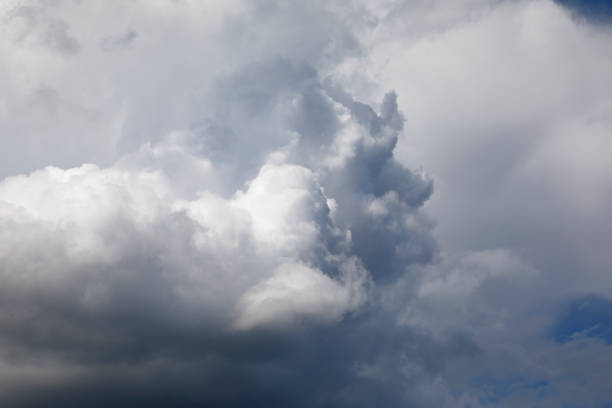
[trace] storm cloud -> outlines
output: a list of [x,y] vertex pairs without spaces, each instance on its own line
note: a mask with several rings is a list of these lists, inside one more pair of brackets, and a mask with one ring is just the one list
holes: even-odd
[[7,2],[0,9],[0,141],[0,401],[6,406],[355,407],[604,406],[612,401],[608,380],[612,379],[610,244],[611,175],[610,110],[612,35],[604,15],[576,2],[467,0],[452,3],[411,1],[292,2],[278,1],[146,1],[100,3],[28,0]]

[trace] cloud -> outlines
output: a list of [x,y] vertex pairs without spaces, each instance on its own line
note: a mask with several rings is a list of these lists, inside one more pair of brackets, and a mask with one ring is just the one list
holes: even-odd
[[609,220],[609,29],[605,23],[579,19],[563,6],[548,0],[509,2],[469,0],[454,3],[384,0],[373,2],[211,2],[165,1],[87,4],[82,2],[30,0],[7,5],[0,35],[0,139],[0,384],[0,401],[9,406],[243,406],[354,407],[378,405],[427,407],[554,406],[569,403],[603,406],[612,400],[607,380],[611,365],[605,314],[610,293]]
[[[369,324],[387,331],[393,320],[376,323],[382,314],[378,305],[376,283],[392,284],[412,263],[429,263],[437,249],[427,221],[419,216],[419,209],[432,193],[432,182],[423,174],[409,170],[394,159],[393,151],[403,124],[394,93],[387,93],[378,109],[357,101],[331,81],[322,82],[314,65],[275,56],[262,62],[250,63],[218,78],[203,96],[215,100],[214,107],[200,122],[145,143],[107,165],[88,163],[66,169],[51,166],[0,181],[2,212],[2,311],[3,359],[21,369],[9,376],[3,398],[14,405],[36,405],[41,401],[26,389],[57,403],[73,404],[87,396],[104,394],[103,403],[149,404],[157,400],[179,406],[203,404],[241,405],[247,400],[284,403],[355,405],[372,403],[373,394],[356,401],[348,390],[363,382],[372,390],[392,390],[402,379],[363,377],[359,368],[375,360],[397,371],[387,355],[401,337],[413,337],[409,329],[389,334],[388,347],[375,345]],[[419,396],[397,390],[388,401],[413,399]],[[49,381],[45,370],[66,373]],[[27,374],[32,367],[40,367],[40,377]],[[275,392],[278,381],[286,390]],[[160,380],[169,387],[156,388]],[[321,369],[330,373],[315,377]]]
[[80,46],[76,39],[70,34],[68,24],[62,20],[48,15],[44,7],[40,6],[17,5],[12,8],[8,8],[8,12],[4,15],[4,19],[8,24],[8,28],[12,35],[12,39],[20,43],[28,43],[42,46],[52,51],[67,55],[76,54],[79,50]]
[[241,313],[236,322],[238,328],[246,329],[263,325],[285,325],[297,319],[321,319],[325,321],[339,320],[346,311],[355,310],[363,302],[365,295],[362,288],[364,276],[364,271],[354,277],[355,271],[349,269],[352,265],[345,267],[343,280],[348,279],[353,281],[343,285],[317,270],[312,269],[302,264],[282,264],[274,275],[248,290],[240,300]]
[[110,51],[114,49],[129,47],[132,42],[135,41],[138,35],[134,30],[128,29],[124,34],[116,36],[110,36],[105,38],[102,43],[102,48],[105,50]]
[[[609,77],[604,71],[610,64],[610,26],[597,20],[577,18],[569,9],[551,1],[497,2],[466,1],[450,6],[435,4],[426,9],[418,2],[389,2],[386,7],[370,7],[380,20],[377,31],[359,37],[368,49],[366,59],[348,59],[342,62],[342,75],[362,101],[369,102],[391,87],[398,93],[398,105],[405,118],[405,132],[398,142],[396,156],[401,163],[422,163],[435,180],[436,191],[426,205],[426,213],[436,220],[436,236],[442,249],[442,263],[426,268],[418,284],[412,279],[394,289],[388,301],[397,303],[403,292],[415,287],[416,296],[404,310],[407,323],[443,339],[456,330],[469,332],[485,358],[471,360],[457,376],[473,379],[465,382],[449,375],[445,379],[478,400],[483,406],[516,406],[537,402],[538,407],[570,403],[602,406],[610,402],[610,393],[601,386],[610,368],[607,347],[590,338],[567,347],[555,345],[550,333],[558,325],[562,307],[586,296],[611,297],[608,250],[610,237],[602,221],[609,218],[610,165],[602,158],[609,155],[610,143],[603,135],[609,133]],[[578,343],[587,348],[584,365],[576,363]],[[587,324],[594,312],[580,316],[580,325]],[[576,385],[584,375],[590,378],[587,386]],[[354,80],[363,76],[376,79],[371,82]],[[593,365],[593,376],[581,370]],[[597,352],[607,356],[595,363]],[[577,390],[591,390],[588,395]]]

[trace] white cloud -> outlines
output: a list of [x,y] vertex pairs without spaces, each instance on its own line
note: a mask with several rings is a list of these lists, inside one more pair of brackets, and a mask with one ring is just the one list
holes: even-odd
[[[244,294],[240,302],[242,311],[236,323],[238,328],[244,329],[259,325],[285,325],[289,323],[299,323],[301,319],[310,319],[331,322],[339,320],[343,314],[360,306],[366,298],[362,286],[366,278],[365,271],[349,271],[349,274],[359,276],[343,276],[344,279],[352,280],[356,288],[352,288],[330,278],[320,271],[308,267],[302,264],[282,264],[273,276],[258,284]],[[351,293],[351,289],[357,289],[357,293]]]

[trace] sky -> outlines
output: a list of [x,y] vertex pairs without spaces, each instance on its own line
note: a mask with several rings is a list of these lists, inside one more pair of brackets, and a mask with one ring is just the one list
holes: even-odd
[[133,0],[129,1],[1,0],[0,9],[0,404],[12,407],[375,407],[611,407],[612,401],[612,7],[608,1],[540,0],[310,0]]

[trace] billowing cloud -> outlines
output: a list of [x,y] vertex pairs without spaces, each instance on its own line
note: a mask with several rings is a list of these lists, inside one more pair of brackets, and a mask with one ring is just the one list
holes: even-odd
[[[310,404],[357,404],[348,390],[354,381],[371,382],[372,389],[391,390],[400,379],[365,380],[360,363],[388,351],[385,345],[369,351],[358,332],[378,314],[376,282],[389,284],[405,273],[411,264],[430,262],[436,251],[429,224],[417,211],[431,195],[432,183],[422,174],[411,171],[396,161],[392,154],[404,124],[393,92],[386,95],[378,108],[354,100],[349,92],[321,78],[315,64],[273,55],[220,76],[201,95],[211,110],[182,129],[149,140],[109,165],[88,163],[65,169],[52,166],[4,179],[0,184],[3,230],[2,239],[3,357],[20,369],[6,375],[5,399],[16,405],[40,404],[39,396],[22,394],[25,388],[63,404],[67,395],[106,395],[101,404],[128,401],[146,406],[153,399],[176,405],[202,404],[243,405],[247,399]],[[184,397],[155,385],[162,380]],[[393,390],[400,401],[412,394]],[[313,358],[325,345],[325,357]],[[331,372],[314,378],[318,370]],[[41,375],[26,375],[31,368]]]
[[175,406],[420,407],[559,406],[564,403],[603,407],[612,400],[608,384],[612,362],[609,336],[611,287],[608,220],[611,207],[609,149],[610,32],[607,23],[566,2],[467,0],[453,3],[391,0],[338,2],[228,1],[198,2],[165,0],[87,4],[82,2],[25,0],[1,6],[0,49],[0,229],[0,403],[11,406]]
[[[612,241],[605,220],[610,217],[610,138],[609,67],[612,60],[610,29],[600,18],[582,18],[579,13],[598,2],[557,2],[549,1],[487,2],[458,2],[456,6],[421,9],[418,2],[407,2],[389,10],[374,8],[383,22],[379,31],[363,39],[369,46],[368,61],[346,60],[343,71],[367,71],[381,84],[374,93],[366,87],[354,93],[374,94],[392,86],[399,94],[399,107],[406,117],[406,136],[399,141],[397,154],[401,162],[421,162],[437,182],[426,212],[433,215],[444,261],[427,270],[412,304],[403,316],[411,324],[443,338],[456,329],[470,332],[487,357],[462,373],[473,380],[458,389],[470,388],[484,406],[559,406],[563,403],[604,407],[612,398],[605,385],[611,369],[608,358],[611,353],[600,336],[578,338],[588,321],[593,334],[605,330],[609,317],[604,301],[612,296],[609,273],[611,261],[607,248]],[[573,321],[576,342],[555,344],[556,330],[567,325],[567,305],[581,304],[585,298],[605,299]],[[420,23],[404,25],[418,14]]]

